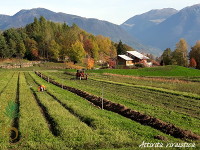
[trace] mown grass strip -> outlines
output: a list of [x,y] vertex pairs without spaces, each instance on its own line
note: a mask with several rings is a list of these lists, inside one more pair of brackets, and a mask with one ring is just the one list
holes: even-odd
[[135,85],[124,83],[116,82],[112,81],[108,81],[99,79],[89,78],[92,80],[98,81],[100,82],[104,82],[112,84],[127,86],[132,87],[145,89],[153,91],[157,91],[160,92],[174,95],[179,96],[183,96],[187,98],[191,98],[193,99],[200,100],[200,96],[196,94],[193,94],[185,92],[174,91],[160,88],[153,87],[140,85]]
[[[193,99],[200,100],[200,96],[197,94],[190,93],[186,92],[182,92],[174,90],[165,89],[163,88],[159,88],[150,86],[138,85],[136,84],[132,85],[134,84],[123,83],[119,82],[111,81],[100,79],[89,77],[89,79],[101,82],[106,82],[112,84],[122,85],[132,87],[138,88],[145,89],[152,91],[156,91],[160,92],[174,95],[179,96],[183,96],[187,98],[191,98]],[[75,73],[68,72],[64,72],[68,75],[75,76]]]
[[[78,114],[72,109],[65,104],[54,95],[47,90],[45,92],[50,96],[56,101],[64,108],[70,112],[70,113],[76,117],[81,121],[87,125],[88,126],[92,128],[93,128],[93,127],[90,121],[89,121]],[[35,83],[36,84],[39,86],[40,84],[29,74],[32,79]]]
[[13,118],[11,114],[10,115],[10,110],[9,103],[15,103],[17,87],[18,74],[16,73],[15,72],[13,76],[10,81],[10,82],[7,80],[10,78],[6,78],[8,79],[4,82],[9,82],[7,86],[6,87],[3,92],[0,96],[0,105],[1,109],[0,114],[0,123],[1,127],[0,134],[2,137],[1,139],[0,137],[0,148],[3,149],[7,149],[11,146],[10,141],[10,131],[13,130],[12,125],[12,120]]
[[64,142],[63,142],[52,134],[53,133],[49,130],[49,126],[46,121],[46,120],[41,112],[41,110],[36,101],[30,89],[30,87],[35,88],[31,85],[26,83],[30,83],[26,79],[24,73],[21,73],[20,82],[20,121],[19,119],[20,126],[20,130],[22,135],[21,137],[20,146],[24,149],[31,149],[36,150],[41,149],[45,150],[56,149],[61,149],[65,147],[66,147]]
[[[5,76],[7,77],[2,77],[1,79],[1,83],[2,89],[0,92],[0,96],[2,94],[10,82],[13,77],[15,73],[14,72],[10,78],[10,75]],[[4,88],[2,85],[5,85]],[[6,84],[4,83],[7,82]],[[2,80],[3,80],[3,81],[2,82]]]
[[60,134],[60,132],[57,126],[57,124],[54,119],[55,118],[52,118],[49,114],[48,109],[41,103],[39,98],[33,88],[30,88],[38,105],[40,108],[41,112],[45,118],[48,125],[49,125],[49,129],[52,133],[54,136],[59,136]]
[[[200,140],[200,136],[189,131],[186,131],[175,126],[171,124],[169,124],[158,119],[147,115],[145,115],[125,107],[125,106],[111,102],[111,101],[104,99],[103,100],[104,104],[104,108],[110,111],[112,111],[139,122],[142,124],[145,124],[150,126],[163,132],[171,135],[178,138],[187,138],[191,139]],[[100,97],[95,96],[80,90],[78,90],[78,89],[66,86],[61,86],[63,85],[59,83],[54,81],[48,77],[38,72],[35,72],[36,74],[45,80],[48,81],[53,84],[68,90],[92,102],[96,105],[101,106],[102,104],[102,98]]]
[[[81,149],[86,147],[87,144],[85,143],[90,143],[92,139],[98,140],[97,139],[96,133],[94,133],[92,128],[87,125],[87,124],[83,122],[78,118],[72,114],[56,101],[53,97],[49,95],[45,92],[38,92],[36,93],[41,102],[47,109],[51,117],[54,118],[58,126],[60,133],[59,139],[60,138],[68,144],[68,147],[76,147]],[[93,145],[92,143],[92,147],[95,147],[94,143]],[[36,82],[34,85],[37,86]],[[76,142],[76,146],[75,144]]]

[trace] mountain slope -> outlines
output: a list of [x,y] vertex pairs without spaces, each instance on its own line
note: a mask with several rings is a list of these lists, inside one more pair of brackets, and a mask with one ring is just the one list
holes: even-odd
[[[48,20],[50,20],[54,22],[65,22],[69,25],[71,25],[74,23],[78,25],[81,28],[92,34],[96,35],[100,34],[104,36],[110,37],[112,41],[119,42],[119,39],[120,40],[136,49],[139,49],[144,52],[149,53],[155,54],[159,55],[161,53],[160,50],[156,49],[150,48],[141,44],[119,26],[106,21],[102,21],[97,19],[89,19],[73,15],[66,14],[62,13],[56,13],[52,11],[42,8],[35,8],[37,9],[26,10],[22,10],[17,13],[13,16],[11,16],[7,19],[1,24],[0,25],[0,29],[5,29],[3,30],[13,27],[22,27],[29,23],[33,22],[34,18],[35,17],[39,18],[41,16],[45,17]],[[0,22],[4,21],[3,20],[2,21],[0,17]]]
[[[123,24],[121,26],[126,29],[129,33],[139,39],[142,43],[156,47],[163,50],[167,48],[171,48],[174,49],[175,45],[180,39],[180,38],[184,38],[188,42],[189,46],[191,46],[195,44],[197,40],[200,40],[200,36],[199,38],[200,32],[199,28],[200,26],[200,4],[197,4],[183,9],[178,12],[175,10],[171,9],[163,9],[159,11],[160,15],[155,15],[156,13],[155,11],[151,11],[141,15],[133,17],[133,18],[128,20]],[[135,24],[134,26],[126,28],[126,24]],[[159,21],[157,23],[155,20]],[[154,21],[153,23],[152,20],[154,20]]]
[[140,37],[141,32],[144,32],[149,29],[162,22],[172,15],[177,13],[178,11],[172,8],[163,8],[165,9],[160,9],[152,10],[143,14],[139,15],[137,15],[129,19],[121,25],[123,28],[131,34],[137,37]]
[[187,7],[178,12],[177,14],[173,15],[166,20],[155,27],[143,38],[145,42],[153,46],[156,46],[163,49],[169,47],[174,47],[177,42],[178,42],[180,38],[182,38],[186,39],[186,40],[190,46],[195,44],[197,40],[200,40],[200,36],[199,38],[200,32],[199,28],[200,26],[200,4],[189,7]]

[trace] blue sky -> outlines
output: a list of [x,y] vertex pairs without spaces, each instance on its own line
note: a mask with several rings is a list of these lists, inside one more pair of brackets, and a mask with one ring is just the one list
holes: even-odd
[[189,6],[200,3],[200,0],[4,0],[1,2],[0,9],[0,14],[14,15],[16,13],[20,10],[23,9],[39,8],[38,7],[49,9],[56,12],[62,12],[76,15],[89,18],[97,18],[97,19],[109,21],[116,24],[121,24],[132,16],[146,12],[152,9],[170,8],[174,8],[178,10],[179,10],[187,6]]

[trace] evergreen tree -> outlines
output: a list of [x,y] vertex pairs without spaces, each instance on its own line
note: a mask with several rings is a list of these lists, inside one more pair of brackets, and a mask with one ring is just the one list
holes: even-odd
[[17,45],[16,49],[18,50],[16,50],[17,52],[16,54],[18,58],[23,58],[25,54],[26,50],[25,46],[23,42],[24,41],[20,41]]
[[172,65],[172,55],[171,57],[172,53],[170,48],[167,48],[163,53],[161,57],[162,57],[163,63],[163,65]]
[[6,41],[4,37],[4,35],[3,37],[1,33],[0,35],[0,57],[3,58],[7,57],[8,51],[8,47],[6,43]]
[[126,52],[123,45],[122,41],[120,40],[117,46],[117,55],[121,55],[126,53]]

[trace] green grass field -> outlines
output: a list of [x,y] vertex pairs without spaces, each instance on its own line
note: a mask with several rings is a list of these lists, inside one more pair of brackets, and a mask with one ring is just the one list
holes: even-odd
[[166,77],[169,76],[190,77],[200,77],[200,72],[199,70],[187,68],[179,66],[166,66],[162,67],[162,66],[160,67],[147,68],[135,69],[126,69],[128,70],[122,69],[109,69],[93,70],[89,70],[88,73],[107,73],[118,74],[125,75],[142,76],[158,76],[162,77],[162,76]]
[[[81,149],[119,149],[123,150],[128,149],[139,149],[139,146],[143,141],[151,143],[163,143],[165,146],[168,143],[196,143],[196,148],[187,148],[190,149],[199,149],[199,141],[179,139],[164,133],[149,126],[138,123],[113,112],[100,109],[96,107],[85,99],[45,81],[36,75],[32,70],[37,70],[36,66],[31,68],[27,68],[8,70],[0,70],[0,105],[1,109],[0,114],[1,115],[0,122],[0,149],[11,149],[15,148],[26,149]],[[197,81],[193,82],[194,76],[197,80],[199,75],[199,70],[190,69],[181,67],[172,66],[153,68],[149,68],[134,70],[97,70],[87,71],[89,74],[89,80],[75,80],[74,76],[65,74],[65,70],[55,70],[47,71],[43,65],[39,70],[45,75],[49,76],[59,83],[85,91],[94,95],[102,97],[114,102],[124,105],[129,108],[154,117],[166,122],[173,124],[182,129],[191,131],[196,134],[200,135],[200,93],[197,87],[200,85]],[[11,143],[11,130],[16,129],[19,133],[19,141]],[[44,92],[38,92],[38,85],[44,84],[48,90]],[[11,102],[17,104],[17,109],[12,109],[8,107]],[[146,76],[146,79],[132,78],[128,76]],[[167,140],[161,140],[154,138],[159,135]],[[17,117],[12,116],[19,112]],[[111,74],[117,74],[121,76],[114,76]],[[159,80],[156,79],[156,71]],[[66,71],[74,72],[74,70],[68,70]],[[160,149],[158,148],[147,148],[150,149]],[[170,83],[168,79],[173,80]],[[5,112],[11,116],[5,115]],[[168,147],[161,149],[170,149]]]

